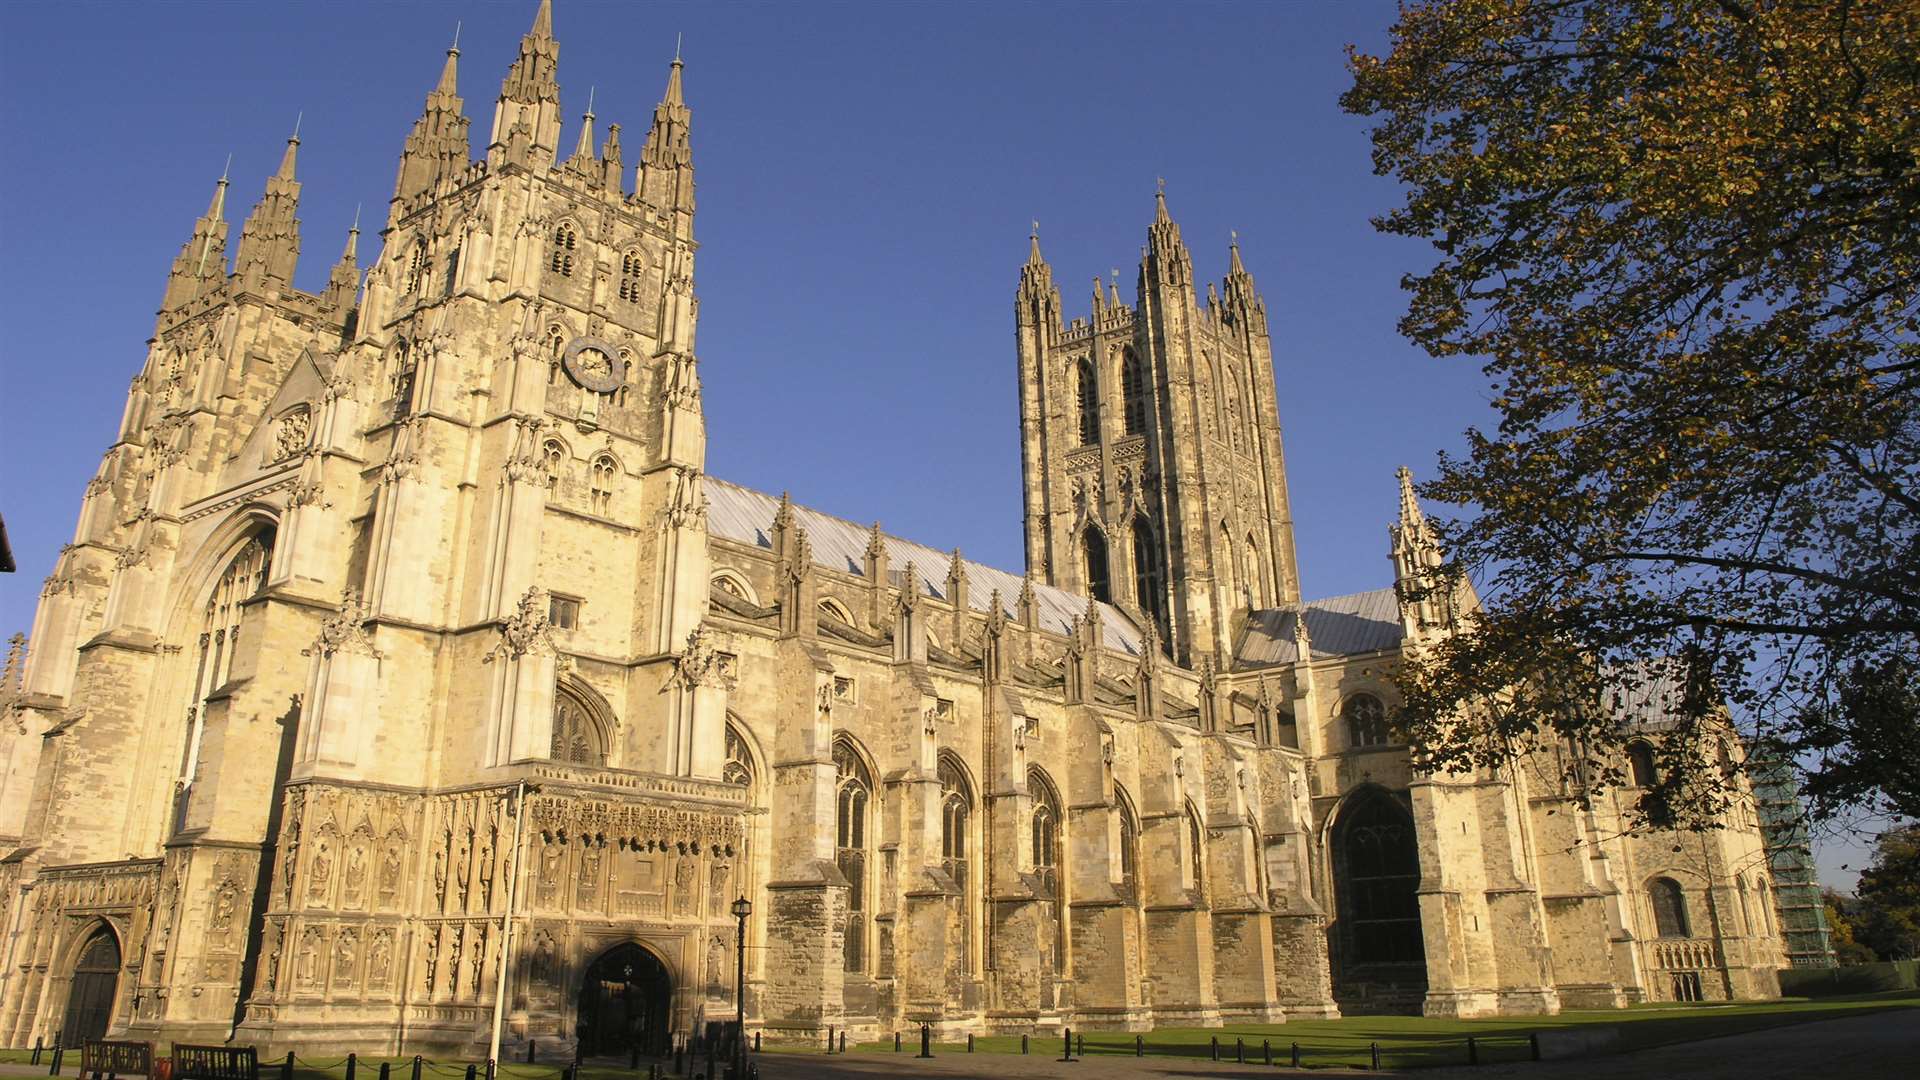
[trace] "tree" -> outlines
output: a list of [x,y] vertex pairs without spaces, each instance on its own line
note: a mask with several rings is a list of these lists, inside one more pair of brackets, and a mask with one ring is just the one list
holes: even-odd
[[1853,912],[1858,902],[1830,888],[1821,891],[1825,918],[1830,934],[1830,943],[1839,964],[1849,965],[1873,962],[1880,958],[1873,950],[1858,942],[1853,927]]
[[1437,357],[1480,357],[1490,383],[1498,430],[1474,430],[1421,493],[1463,511],[1440,527],[1450,560],[1429,590],[1477,581],[1482,605],[1460,614],[1454,634],[1415,653],[1403,676],[1418,765],[1441,770],[1497,765],[1530,740],[1560,739],[1589,785],[1620,780],[1619,699],[1656,697],[1680,736],[1661,740],[1663,787],[1648,804],[1696,822],[1730,789],[1706,746],[1722,716],[1810,768],[1808,790],[1823,811],[1849,804],[1920,817],[1920,712],[1913,687],[1920,626],[1920,2],[1892,0],[1429,0],[1404,7],[1384,58],[1351,51],[1346,110],[1371,118],[1374,168],[1405,185],[1406,203],[1374,220],[1380,230],[1432,240],[1438,264],[1404,279],[1412,299],[1400,331]]
[[1886,830],[1876,841],[1874,861],[1861,875],[1856,892],[1858,900],[1850,919],[1855,939],[1887,960],[1910,959],[1920,956],[1920,825]]

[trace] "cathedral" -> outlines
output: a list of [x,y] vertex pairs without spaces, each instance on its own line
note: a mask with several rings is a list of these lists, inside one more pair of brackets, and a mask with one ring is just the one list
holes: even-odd
[[[301,247],[297,137],[230,245],[225,175],[176,258],[122,417],[0,690],[0,1042],[12,1047],[113,1036],[301,1051],[484,1055],[497,1023],[506,1047],[626,1055],[743,1015],[768,1040],[867,1039],[926,1022],[942,1035],[1219,1024],[1381,1010],[1476,1016],[1773,996],[1786,953],[1751,798],[1706,834],[1635,830],[1631,790],[1584,795],[1551,743],[1500,771],[1423,775],[1394,735],[1400,659],[1451,632],[1475,598],[1412,599],[1441,556],[1405,470],[1381,498],[1392,577],[1376,591],[1307,602],[1300,593],[1266,306],[1235,244],[1223,282],[1201,284],[1163,193],[1130,292],[1096,282],[1089,312],[1069,318],[1036,236],[1013,292],[1027,572],[1010,573],[707,475],[695,290],[695,190],[688,107],[678,58],[637,151],[588,114],[565,150],[551,0],[542,0],[502,85],[477,159],[451,50],[403,147],[379,249],[363,272],[357,227],[318,293],[293,287]],[[1621,720],[1663,737],[1653,707]],[[1638,747],[1632,779],[1650,783],[1651,756]]]

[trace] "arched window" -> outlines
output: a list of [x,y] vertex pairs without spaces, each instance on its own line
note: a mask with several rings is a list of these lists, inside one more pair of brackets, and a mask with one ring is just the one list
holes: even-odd
[[1657,935],[1662,938],[1684,938],[1690,936],[1684,893],[1678,882],[1666,876],[1652,879],[1648,886],[1649,899],[1653,912]]
[[726,762],[723,768],[722,779],[726,782],[751,789],[756,781],[752,755],[745,740],[729,722],[726,730],[725,743]]
[[563,364],[566,336],[558,326],[549,328],[546,339],[548,358],[548,384],[553,385],[558,383]]
[[1339,926],[1337,936],[1342,966],[1380,964],[1423,964],[1425,956],[1418,895],[1420,877],[1414,823],[1403,805],[1379,788],[1357,791],[1335,822],[1333,853]]
[[1135,574],[1136,599],[1141,609],[1156,626],[1161,622],[1163,594],[1159,556],[1150,524],[1144,515],[1136,515],[1132,525],[1132,539]]
[[268,578],[276,532],[272,526],[264,526],[244,541],[211,590],[204,608],[197,642],[192,690],[176,782],[175,830],[183,826],[201,749],[208,699],[228,682],[241,641],[243,605],[257,593]]
[[1388,745],[1391,741],[1384,707],[1379,699],[1372,694],[1358,693],[1348,698],[1342,706],[1342,715],[1346,723],[1350,747],[1364,747]]
[[1147,428],[1147,381],[1141,362],[1133,349],[1128,348],[1124,351],[1121,369],[1122,392],[1124,405],[1125,434],[1130,435],[1142,434]]
[[817,602],[816,607],[818,614],[830,617],[839,622],[852,625],[854,620],[847,608],[838,601],[831,598],[823,598]]
[[590,489],[594,512],[606,517],[610,512],[610,506],[615,480],[618,474],[618,467],[611,455],[601,454],[592,462]]
[[1653,749],[1647,742],[1636,740],[1627,746],[1630,780],[1633,786],[1643,788],[1652,788],[1658,783],[1658,775],[1655,765]]
[[621,300],[631,303],[638,303],[641,298],[641,283],[645,265],[643,257],[636,251],[628,251],[622,255],[620,280],[618,295]]
[[562,222],[556,228],[553,234],[549,265],[551,271],[563,276],[571,276],[574,268],[574,253],[577,242],[576,233],[571,223]]
[[415,377],[415,364],[410,345],[405,339],[398,339],[393,343],[389,368],[390,395],[394,403],[394,414],[397,419],[410,415]]
[[1091,445],[1100,442],[1100,423],[1096,372],[1090,360],[1083,359],[1077,363],[1076,404],[1079,423],[1079,440],[1082,445]]
[[869,906],[868,885],[868,819],[873,789],[872,779],[859,755],[844,738],[834,743],[833,758],[837,770],[836,854],[837,866],[849,883],[848,920],[844,951],[844,969],[849,972],[866,971]]
[[1028,775],[1029,792],[1033,803],[1030,825],[1032,853],[1035,874],[1042,895],[1052,902],[1050,914],[1053,925],[1050,962],[1043,969],[1064,975],[1066,964],[1066,927],[1063,915],[1065,884],[1061,875],[1062,842],[1062,808],[1055,788],[1038,768],[1030,768]]
[[972,972],[972,929],[971,880],[968,836],[972,805],[971,787],[957,763],[944,755],[939,762],[938,777],[941,787],[941,846],[942,868],[958,887],[960,892],[959,910],[960,954],[957,972],[964,974]]
[[1084,577],[1085,584],[1089,597],[1104,603],[1112,603],[1107,545],[1104,537],[1097,528],[1090,526],[1083,533]]
[[550,755],[553,760],[598,767],[605,765],[607,754],[606,742],[598,722],[585,702],[571,691],[563,687],[556,689]]
[[1238,392],[1230,385],[1226,391],[1225,406],[1230,447],[1237,452],[1240,448],[1242,435]]
[[541,462],[543,470],[551,482],[556,481],[560,478],[567,452],[565,446],[557,439],[549,438],[543,442],[541,450]]
[[405,282],[405,293],[419,298],[424,292],[430,260],[424,243],[416,241],[411,250]]
[[1127,895],[1138,899],[1139,831],[1138,819],[1131,802],[1125,791],[1115,784],[1115,800],[1119,823],[1119,849],[1118,853],[1122,883]]
[[1198,812],[1190,802],[1186,805],[1186,816],[1188,829],[1189,871],[1192,881],[1191,887],[1197,893],[1203,893],[1205,889],[1205,869],[1204,836]]
[[1247,593],[1253,606],[1263,606],[1267,601],[1267,593],[1265,587],[1265,576],[1259,549],[1253,535],[1249,533],[1245,542],[1245,561],[1243,567],[1243,572]]

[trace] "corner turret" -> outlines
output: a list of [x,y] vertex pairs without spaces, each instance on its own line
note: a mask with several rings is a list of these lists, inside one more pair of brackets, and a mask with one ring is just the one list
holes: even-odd
[[661,210],[674,211],[689,231],[694,210],[694,183],[690,144],[690,110],[685,103],[682,76],[683,62],[677,53],[670,66],[669,79],[662,99],[656,108],[651,128],[642,149],[635,179],[635,193],[638,198]]
[[296,178],[297,151],[300,143],[297,125],[288,140],[279,169],[267,180],[264,194],[245,220],[233,270],[243,291],[256,292],[270,284],[281,289],[291,288],[300,249],[299,224],[297,215],[300,186]]
[[162,312],[171,311],[206,292],[218,288],[226,273],[226,242],[228,226],[224,218],[224,205],[229,178],[223,169],[206,212],[196,220],[193,232],[174,261],[164,294]]
[[505,78],[496,107],[487,156],[491,167],[513,164],[541,171],[553,167],[560,131],[560,89],[556,80],[559,47],[553,35],[551,0],[541,0],[533,25],[522,40],[518,55]]

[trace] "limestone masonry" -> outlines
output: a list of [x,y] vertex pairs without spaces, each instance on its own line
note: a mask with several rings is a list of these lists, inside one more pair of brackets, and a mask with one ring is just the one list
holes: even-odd
[[497,97],[482,159],[473,159],[451,51],[402,152],[380,252],[362,276],[355,229],[321,293],[297,291],[297,137],[229,249],[226,176],[173,264],[143,368],[39,606],[27,656],[9,662],[0,784],[0,1043],[112,1035],[302,1051],[484,1053],[499,985],[508,1047],[624,1054],[734,1017],[735,897],[748,898],[745,1016],[767,1038],[869,1037],[924,1021],[951,1033],[1218,1023],[1392,1009],[1461,1016],[1773,995],[1786,955],[1751,797],[1708,834],[1629,830],[1630,789],[1582,808],[1550,743],[1511,770],[1420,776],[1392,735],[1396,667],[1476,601],[1402,603],[1440,556],[1403,470],[1382,590],[1301,601],[1265,305],[1235,246],[1225,281],[1201,287],[1162,194],[1129,297],[1096,280],[1090,315],[1069,321],[1036,237],[1014,294],[1028,573],[1005,572],[706,476],[703,403],[695,353],[694,178],[679,59],[630,166],[614,124],[599,142],[591,113],[564,154],[551,9],[544,0]]

